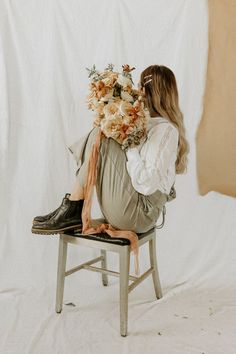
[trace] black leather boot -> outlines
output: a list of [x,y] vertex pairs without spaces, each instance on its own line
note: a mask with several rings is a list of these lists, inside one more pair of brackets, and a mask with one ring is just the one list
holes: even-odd
[[43,222],[34,223],[31,229],[32,233],[41,234],[52,234],[63,233],[67,231],[77,230],[80,231],[82,230],[82,219],[81,217],[84,200],[73,201],[67,198],[63,198],[62,204],[57,211],[50,219]]
[[[37,223],[38,222],[43,222],[48,220],[54,215],[55,215],[58,210],[59,210],[60,206],[58,208],[48,214],[47,214],[43,216],[36,216],[33,220],[33,224]],[[64,199],[68,199],[71,194],[70,193],[66,193],[64,198],[63,199],[64,202]]]

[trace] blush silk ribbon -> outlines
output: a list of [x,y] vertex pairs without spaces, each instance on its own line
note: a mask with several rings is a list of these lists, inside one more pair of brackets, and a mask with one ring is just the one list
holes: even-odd
[[91,152],[89,158],[88,167],[88,171],[86,184],[84,187],[84,202],[82,212],[82,222],[83,226],[82,231],[83,234],[92,234],[101,233],[105,232],[112,237],[125,238],[130,240],[130,244],[131,252],[133,251],[135,258],[135,275],[138,276],[140,275],[139,260],[139,252],[138,237],[136,233],[132,231],[128,230],[124,230],[116,229],[109,223],[94,223],[95,220],[91,220],[91,210],[94,187],[96,185],[97,173],[97,165],[100,146],[101,141],[105,136],[100,129],[96,137],[96,139],[92,147]]

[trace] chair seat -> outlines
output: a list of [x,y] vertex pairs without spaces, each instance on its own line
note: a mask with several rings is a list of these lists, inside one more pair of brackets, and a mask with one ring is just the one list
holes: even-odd
[[[83,234],[78,232],[72,233],[74,232],[66,232],[66,235],[72,236],[74,237],[85,238],[97,241],[106,242],[122,246],[129,245],[130,245],[130,240],[125,238],[112,237],[106,233],[88,234]],[[151,233],[155,230],[155,227],[152,227],[151,229],[144,233],[137,233],[137,235],[139,239],[140,240]]]

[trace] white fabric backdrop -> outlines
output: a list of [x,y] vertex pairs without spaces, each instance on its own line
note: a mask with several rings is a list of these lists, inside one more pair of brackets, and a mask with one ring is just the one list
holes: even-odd
[[[235,353],[235,273],[235,199],[212,192],[203,197],[198,195],[195,167],[195,133],[201,116],[207,58],[207,4],[205,0],[152,0],[145,2],[138,0],[101,1],[1,0],[0,5],[0,53],[1,183],[0,292],[0,351],[5,354],[88,353],[136,353],[186,354],[199,353],[216,354]],[[177,199],[167,206],[166,224],[157,234],[157,254],[164,297],[156,302],[151,276],[131,293],[129,299],[129,336],[123,339],[119,334],[119,288],[118,278],[109,277],[109,285],[106,289],[101,286],[100,274],[83,271],[68,278],[66,282],[64,302],[74,302],[75,307],[65,306],[61,316],[54,313],[58,236],[35,236],[30,232],[33,216],[44,214],[56,208],[66,192],[70,192],[75,177],[76,163],[66,147],[92,128],[93,115],[87,109],[85,101],[88,85],[87,68],[95,64],[101,70],[110,62],[115,63],[115,69],[120,70],[122,64],[128,63],[136,67],[133,75],[136,84],[142,70],[150,64],[162,64],[170,67],[176,74],[188,138],[191,146],[190,160],[187,175],[176,176]],[[69,251],[68,267],[97,255],[97,251],[73,246]],[[147,244],[140,249],[140,269],[144,272],[149,265]],[[112,253],[108,255],[109,269],[118,270],[118,256]],[[95,198],[93,216],[101,216]],[[134,269],[133,255],[131,261],[131,274]]]

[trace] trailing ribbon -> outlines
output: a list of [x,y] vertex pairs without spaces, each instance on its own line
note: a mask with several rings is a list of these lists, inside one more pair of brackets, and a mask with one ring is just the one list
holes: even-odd
[[93,234],[105,232],[112,237],[123,238],[130,240],[131,253],[133,251],[135,258],[135,275],[139,276],[140,273],[138,256],[139,254],[138,237],[136,233],[132,231],[126,230],[115,229],[110,223],[103,223],[95,225],[94,220],[91,219],[91,211],[93,192],[97,177],[97,165],[100,146],[101,141],[105,136],[100,129],[92,148],[89,158],[88,167],[88,171],[86,184],[84,187],[84,202],[82,212],[82,222],[83,226],[82,231],[83,234]]

